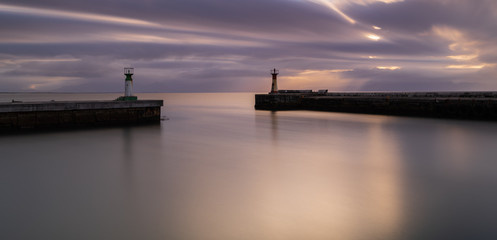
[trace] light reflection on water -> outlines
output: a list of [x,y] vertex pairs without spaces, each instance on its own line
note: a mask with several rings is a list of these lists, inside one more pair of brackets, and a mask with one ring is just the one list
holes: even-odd
[[[497,220],[496,161],[497,124],[492,123],[301,111],[273,112],[253,110],[253,93],[225,93],[221,94],[140,94],[140,99],[165,99],[164,113],[170,120],[150,126],[0,136],[0,239],[424,239],[491,238],[497,236],[492,223]],[[0,94],[0,101],[27,98],[35,100],[115,99],[113,94],[38,94]]]

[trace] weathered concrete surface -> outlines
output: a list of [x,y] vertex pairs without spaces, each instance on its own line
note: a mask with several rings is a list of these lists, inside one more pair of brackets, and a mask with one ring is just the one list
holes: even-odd
[[407,116],[443,118],[472,119],[477,120],[497,120],[497,92],[367,92],[361,93],[293,94],[257,94],[255,108],[259,110],[308,110],[376,114]]
[[0,131],[18,130],[25,129],[45,129],[68,128],[91,127],[141,124],[159,122],[163,100],[141,100],[137,101],[82,101],[52,102],[30,102],[0,103]]
[[108,109],[131,108],[152,107],[163,106],[163,100],[140,100],[138,101],[62,101],[40,102],[14,102],[0,103],[0,112],[22,112],[45,111],[79,110],[96,109]]

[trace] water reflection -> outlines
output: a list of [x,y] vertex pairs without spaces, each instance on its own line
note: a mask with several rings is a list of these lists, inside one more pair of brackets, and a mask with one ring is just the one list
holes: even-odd
[[[282,229],[286,229],[287,237],[297,236],[315,239],[359,239],[365,236],[376,236],[385,239],[396,239],[402,228],[403,212],[403,166],[397,150],[397,139],[385,130],[384,125],[388,125],[390,118],[372,117],[368,120],[353,118],[362,118],[362,115],[348,116],[353,119],[344,119],[342,114],[317,113],[321,117],[313,118],[316,113],[308,112],[257,112],[256,117],[256,126],[271,132],[273,146],[280,149],[280,154],[273,154],[270,162],[276,162],[263,184],[257,186],[259,199],[266,206],[258,211],[267,213],[268,217],[262,220],[269,232],[278,235]],[[347,126],[347,130],[356,129],[353,134],[343,132],[343,126]],[[269,120],[270,126],[264,125]],[[350,148],[356,148],[351,153]]]
[[497,164],[490,155],[495,154],[495,148],[492,147],[497,127],[496,123],[463,121],[442,121],[430,119],[405,119],[395,124],[390,126],[391,132],[397,136],[400,156],[405,166],[405,188],[409,191],[404,191],[405,216],[404,221],[404,236],[409,239],[474,239],[492,239],[497,236],[497,232],[486,223],[496,221],[497,208],[488,200],[497,198],[497,193],[487,190],[494,186],[495,174],[491,174],[489,169],[496,169]]
[[122,128],[123,137],[122,135],[123,147],[122,146],[123,153],[122,151],[123,159],[123,164],[125,175],[125,179],[132,179],[133,159],[133,154],[132,150],[133,144],[133,139],[132,132],[134,130],[130,127],[123,127],[125,128]]
[[271,127],[272,139],[275,144],[277,142],[278,134],[278,125],[277,112],[275,111],[271,111]]
[[367,191],[371,193],[371,199],[368,201],[369,205],[368,210],[373,217],[372,220],[378,223],[377,226],[378,236],[397,238],[401,230],[404,217],[404,206],[403,191],[404,183],[403,162],[398,150],[398,140],[382,127],[391,123],[390,122],[386,122],[371,125],[368,137],[369,141],[366,162],[368,163],[367,170],[364,171],[364,182]]
[[350,114],[297,111],[280,112],[253,111],[253,94],[147,94],[148,98],[165,98],[167,106],[165,110],[170,120],[155,126],[90,130],[17,136],[0,137],[0,192],[0,239],[9,239],[304,239],[449,239],[466,238],[493,239],[497,234],[492,225],[497,219],[496,162],[497,124]]

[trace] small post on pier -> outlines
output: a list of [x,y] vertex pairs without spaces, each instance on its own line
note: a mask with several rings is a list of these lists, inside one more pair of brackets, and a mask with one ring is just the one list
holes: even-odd
[[274,68],[275,69],[271,70],[272,79],[272,83],[271,92],[269,93],[278,93],[277,80],[277,76],[279,73],[279,71],[278,70]]
[[132,75],[134,74],[134,68],[124,68],[124,75],[126,76],[125,81],[125,95],[118,98],[117,100],[122,101],[128,101],[137,100],[137,97],[132,95],[132,91],[133,83]]
[[132,68],[124,68],[124,75],[126,76],[125,83],[125,97],[129,97],[132,96],[132,89],[133,81],[132,76],[134,73],[134,69]]

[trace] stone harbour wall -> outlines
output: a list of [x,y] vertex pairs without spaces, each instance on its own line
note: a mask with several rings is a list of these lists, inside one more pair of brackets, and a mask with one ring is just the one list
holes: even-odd
[[4,103],[0,104],[0,131],[39,129],[54,129],[94,127],[143,124],[160,122],[162,100],[146,100],[142,101],[129,102],[107,101],[58,102],[20,103]]
[[449,93],[422,93],[390,94],[382,92],[377,94],[371,93],[353,93],[341,94],[337,93],[329,94],[260,94],[256,95],[256,100],[255,109],[276,111],[281,110],[308,110],[374,114],[440,118],[470,119],[477,120],[497,120],[497,93],[491,92],[484,92],[480,94],[476,91],[469,94],[461,92]]

